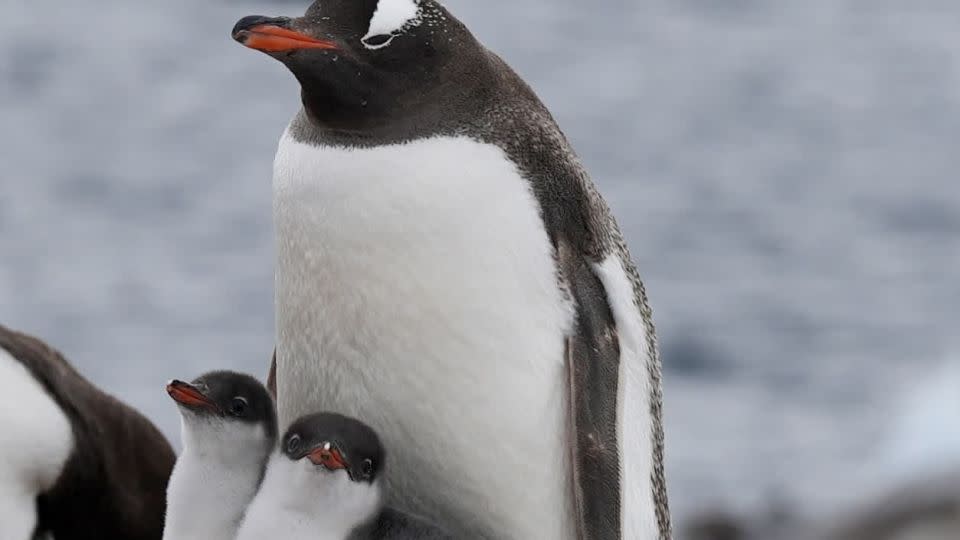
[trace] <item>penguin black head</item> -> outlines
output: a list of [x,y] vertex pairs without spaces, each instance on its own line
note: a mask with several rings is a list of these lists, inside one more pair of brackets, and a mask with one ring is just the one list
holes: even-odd
[[334,413],[319,413],[298,418],[288,429],[281,442],[281,452],[288,458],[294,461],[306,459],[322,470],[333,473],[343,470],[353,482],[364,483],[372,483],[378,478],[384,467],[385,453],[378,436],[370,427],[358,420]]
[[178,380],[171,381],[167,386],[167,391],[170,396],[179,406],[185,421],[206,421],[206,423],[238,423],[249,427],[262,426],[265,434],[271,440],[275,440],[277,433],[277,421],[274,400],[261,382],[248,375],[227,371],[213,371],[200,376],[189,383]]
[[458,98],[474,91],[467,82],[478,80],[474,74],[483,68],[483,49],[464,26],[434,0],[317,0],[300,18],[248,16],[237,22],[232,33],[234,39],[248,47],[264,52],[285,64],[301,83],[303,103],[310,119],[325,128],[350,132],[373,129],[396,120],[397,116],[415,118],[424,114],[424,110],[462,99]]

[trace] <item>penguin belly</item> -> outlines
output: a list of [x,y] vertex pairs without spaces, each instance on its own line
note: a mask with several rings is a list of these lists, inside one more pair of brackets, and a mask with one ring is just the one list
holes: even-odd
[[386,490],[389,504],[436,521],[458,537],[512,539],[563,539],[572,537],[564,356],[566,336],[570,333],[575,310],[560,285],[553,250],[530,185],[500,148],[464,137],[436,137],[403,144],[362,148],[324,147],[295,141],[288,132],[281,140],[274,166],[274,214],[277,237],[276,295],[278,412],[283,430],[298,416],[326,409],[359,418],[379,432],[388,451]]
[[73,450],[74,440],[71,423],[63,411],[23,364],[0,347],[0,538],[12,540],[30,540],[37,525],[36,498],[55,484]]

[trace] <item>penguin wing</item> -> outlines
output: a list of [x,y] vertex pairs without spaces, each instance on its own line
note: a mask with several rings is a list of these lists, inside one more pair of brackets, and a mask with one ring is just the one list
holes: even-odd
[[603,284],[591,268],[587,257],[560,238],[557,247],[558,265],[577,309],[575,326],[566,343],[566,364],[567,372],[571,460],[573,465],[573,489],[578,540],[615,540],[621,538],[621,511],[620,460],[617,437],[617,402],[619,378],[620,349],[615,321]]
[[266,383],[266,387],[276,401],[277,396],[276,381],[276,349],[275,347],[272,357]]

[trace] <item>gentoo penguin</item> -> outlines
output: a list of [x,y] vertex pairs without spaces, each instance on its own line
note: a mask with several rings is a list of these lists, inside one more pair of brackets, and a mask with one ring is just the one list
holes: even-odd
[[181,417],[182,451],[176,462],[168,489],[166,524],[163,539],[168,540],[234,540],[247,505],[253,500],[262,479],[267,461],[276,443],[277,433],[276,413],[273,398],[259,381],[247,375],[226,371],[217,371],[202,375],[191,383],[175,380],[167,384],[167,392],[178,405]]
[[385,452],[377,435],[370,427],[358,420],[333,413],[317,413],[297,419],[283,436],[279,452],[271,459],[262,487],[247,512],[236,540],[258,540],[276,536],[291,540],[444,540],[453,538],[427,522],[395,510],[383,508],[381,475],[385,468]]
[[98,389],[75,370],[61,354],[38,339],[0,326],[0,537],[4,540],[26,540],[52,536],[58,540],[83,539],[104,539],[159,540],[162,534],[166,487],[175,457],[170,444],[153,424],[136,411]]
[[310,411],[331,410],[368,421],[394,453],[385,488],[392,505],[435,520],[459,537],[511,539],[650,539],[671,537],[663,464],[660,367],[648,299],[614,218],[553,118],[526,83],[435,0],[319,0],[300,18],[248,16],[233,28],[233,38],[282,62],[300,82],[302,107],[281,137],[274,164],[274,215],[276,235],[276,387],[281,428]]

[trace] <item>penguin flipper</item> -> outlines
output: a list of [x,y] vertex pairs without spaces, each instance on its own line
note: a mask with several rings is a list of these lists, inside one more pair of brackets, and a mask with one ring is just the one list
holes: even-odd
[[269,392],[275,400],[277,398],[276,379],[276,349],[275,347],[273,354],[267,378],[266,385]]
[[592,270],[585,257],[564,242],[559,242],[557,253],[562,275],[576,306],[576,320],[573,333],[568,337],[566,345],[566,364],[568,379],[569,446],[571,450],[573,492],[578,540],[621,540],[621,508],[620,459],[617,438],[617,403],[619,376],[620,350],[615,321],[602,283]]

